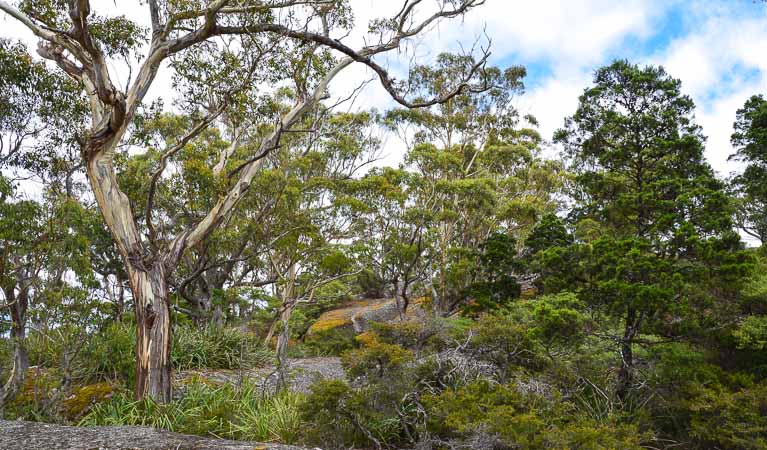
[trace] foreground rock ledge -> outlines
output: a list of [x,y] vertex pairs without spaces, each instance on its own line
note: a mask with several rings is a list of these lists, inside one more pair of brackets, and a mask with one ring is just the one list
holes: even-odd
[[117,426],[75,427],[33,422],[0,420],[0,449],[7,450],[94,450],[98,449],[109,450],[255,450],[307,450],[299,447],[277,444],[268,444],[244,441],[233,441],[207,438],[181,434],[139,426]]

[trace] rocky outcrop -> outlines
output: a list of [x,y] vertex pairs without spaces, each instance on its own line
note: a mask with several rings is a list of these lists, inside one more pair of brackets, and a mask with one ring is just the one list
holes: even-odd
[[[359,333],[367,330],[370,322],[391,322],[399,319],[399,310],[395,299],[373,299],[355,301],[340,308],[325,312],[318,319],[310,328],[308,332],[309,336],[326,331],[339,328],[350,328]],[[410,304],[405,315],[405,320],[413,320],[423,317],[426,313],[424,306],[426,298],[417,298]]]
[[7,450],[167,450],[307,450],[300,447],[285,445],[215,439],[186,435],[144,427],[130,426],[75,427],[23,421],[0,421],[0,449]]
[[[277,369],[273,366],[268,367],[241,371],[233,370],[192,370],[175,373],[174,395],[182,396],[186,386],[195,379],[218,385],[229,384],[237,385],[246,380],[263,388],[268,392],[273,392],[277,387]],[[288,367],[287,387],[293,391],[305,393],[309,392],[311,385],[318,379],[332,380],[346,378],[339,357],[314,357],[312,358],[291,358],[287,359]]]

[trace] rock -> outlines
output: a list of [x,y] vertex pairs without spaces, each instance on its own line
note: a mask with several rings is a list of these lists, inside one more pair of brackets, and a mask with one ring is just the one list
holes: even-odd
[[109,400],[112,396],[114,392],[113,386],[106,382],[102,382],[81,387],[74,389],[74,392],[62,402],[62,412],[68,419],[76,419],[81,417],[87,413],[94,405]]
[[[318,319],[310,328],[308,332],[308,337],[315,334],[342,327],[351,327],[357,334],[368,330],[370,322],[388,322],[400,319],[397,305],[395,299],[375,299],[373,300],[361,300],[352,302],[340,308],[325,312]],[[426,298],[417,298],[412,301],[408,307],[405,319],[410,320],[420,319],[427,314],[423,306],[427,300]]]
[[[198,370],[178,372],[175,376],[174,396],[183,394],[186,385],[194,380],[216,385],[229,384],[238,385],[246,380],[253,382],[262,387],[268,392],[272,392],[276,387],[276,370],[274,366],[240,371],[234,370]],[[314,357],[312,358],[288,358],[289,375],[287,380],[288,388],[296,392],[308,392],[311,385],[316,379],[344,379],[345,375],[339,357]]]
[[9,450],[171,450],[307,450],[301,447],[277,444],[269,444],[245,441],[233,441],[186,435],[151,428],[134,426],[115,426],[77,427],[22,421],[8,421],[0,420],[0,449]]

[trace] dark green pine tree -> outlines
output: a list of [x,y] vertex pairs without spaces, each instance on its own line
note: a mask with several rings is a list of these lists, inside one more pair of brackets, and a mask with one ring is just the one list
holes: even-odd
[[762,95],[756,95],[751,97],[737,113],[734,129],[731,141],[737,152],[729,158],[747,163],[743,173],[733,178],[733,186],[738,195],[738,206],[736,216],[739,226],[744,232],[757,239],[764,245],[767,240],[767,102]]
[[[704,138],[693,120],[694,102],[680,91],[680,81],[670,77],[661,67],[640,67],[624,61],[617,61],[596,71],[593,86],[584,91],[577,110],[555,134],[555,141],[563,145],[575,177],[574,199],[576,203],[570,218],[573,222],[594,222],[600,231],[597,240],[550,248],[539,255],[547,289],[575,289],[582,301],[605,316],[605,329],[599,333],[617,343],[620,359],[616,391],[619,398],[625,399],[634,383],[634,348],[643,333],[677,336],[689,332],[681,318],[690,317],[691,311],[709,309],[716,296],[735,295],[735,280],[747,269],[739,237],[732,230],[729,197],[704,158]],[[726,289],[713,290],[713,280],[729,279]]]

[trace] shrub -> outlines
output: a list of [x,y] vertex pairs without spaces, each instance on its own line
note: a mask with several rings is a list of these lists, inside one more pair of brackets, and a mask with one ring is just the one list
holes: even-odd
[[532,314],[532,328],[530,332],[532,337],[542,342],[548,351],[554,345],[574,347],[581,343],[585,337],[586,316],[580,311],[584,306],[573,293],[565,292],[559,294],[542,296],[533,301]]
[[425,395],[423,401],[428,419],[427,428],[430,434],[439,436],[441,440],[451,440],[464,443],[475,441],[480,438],[485,441],[496,441],[493,447],[522,448],[529,450],[562,449],[581,449],[586,450],[609,449],[638,450],[642,448],[641,439],[649,437],[639,433],[635,426],[624,424],[600,424],[580,418],[574,412],[572,405],[554,398],[548,399],[532,394],[522,393],[515,385],[499,385],[481,379],[458,389],[451,389],[435,395]]
[[383,383],[369,385],[359,389],[353,389],[343,381],[335,380],[323,380],[314,384],[302,408],[302,416],[306,426],[306,442],[330,449],[345,449],[355,447],[390,447],[407,441],[403,424],[397,414],[401,399],[401,390]]
[[761,384],[735,391],[728,391],[721,389],[705,389],[689,403],[692,414],[690,428],[690,434],[709,448],[725,448],[735,450],[754,450],[767,448],[767,384]]
[[738,349],[744,349],[760,351],[767,349],[767,316],[747,316],[739,326],[733,333]]
[[338,327],[317,331],[307,337],[301,349],[292,349],[296,353],[300,353],[307,356],[339,356],[344,352],[356,347],[355,338],[356,334],[353,329],[346,327]]
[[14,399],[6,405],[3,412],[5,417],[9,419],[21,418],[25,420],[46,421],[55,421],[59,418],[56,403],[60,393],[62,374],[60,370],[37,367],[31,367],[26,374],[24,382]]
[[543,360],[538,354],[536,344],[531,337],[528,328],[512,317],[507,315],[483,315],[471,330],[472,335],[466,350],[472,356],[480,360],[488,362],[496,366],[502,376],[517,367],[537,369],[543,366]]
[[388,344],[381,341],[375,332],[364,332],[355,339],[361,344],[361,348],[345,352],[342,356],[342,363],[349,376],[353,378],[364,376],[381,378],[387,373],[402,368],[404,364],[412,360],[413,356],[411,352],[395,344]]
[[370,323],[371,328],[384,343],[395,344],[419,352],[425,350],[440,351],[446,347],[454,330],[458,323],[455,319],[447,319],[439,317],[428,317],[424,320],[418,320],[402,322],[374,322]]
[[132,386],[135,379],[135,325],[131,323],[116,323],[110,324],[92,336],[83,350],[80,367],[80,371],[87,374],[87,379],[95,382],[105,380],[123,380],[127,386]]

